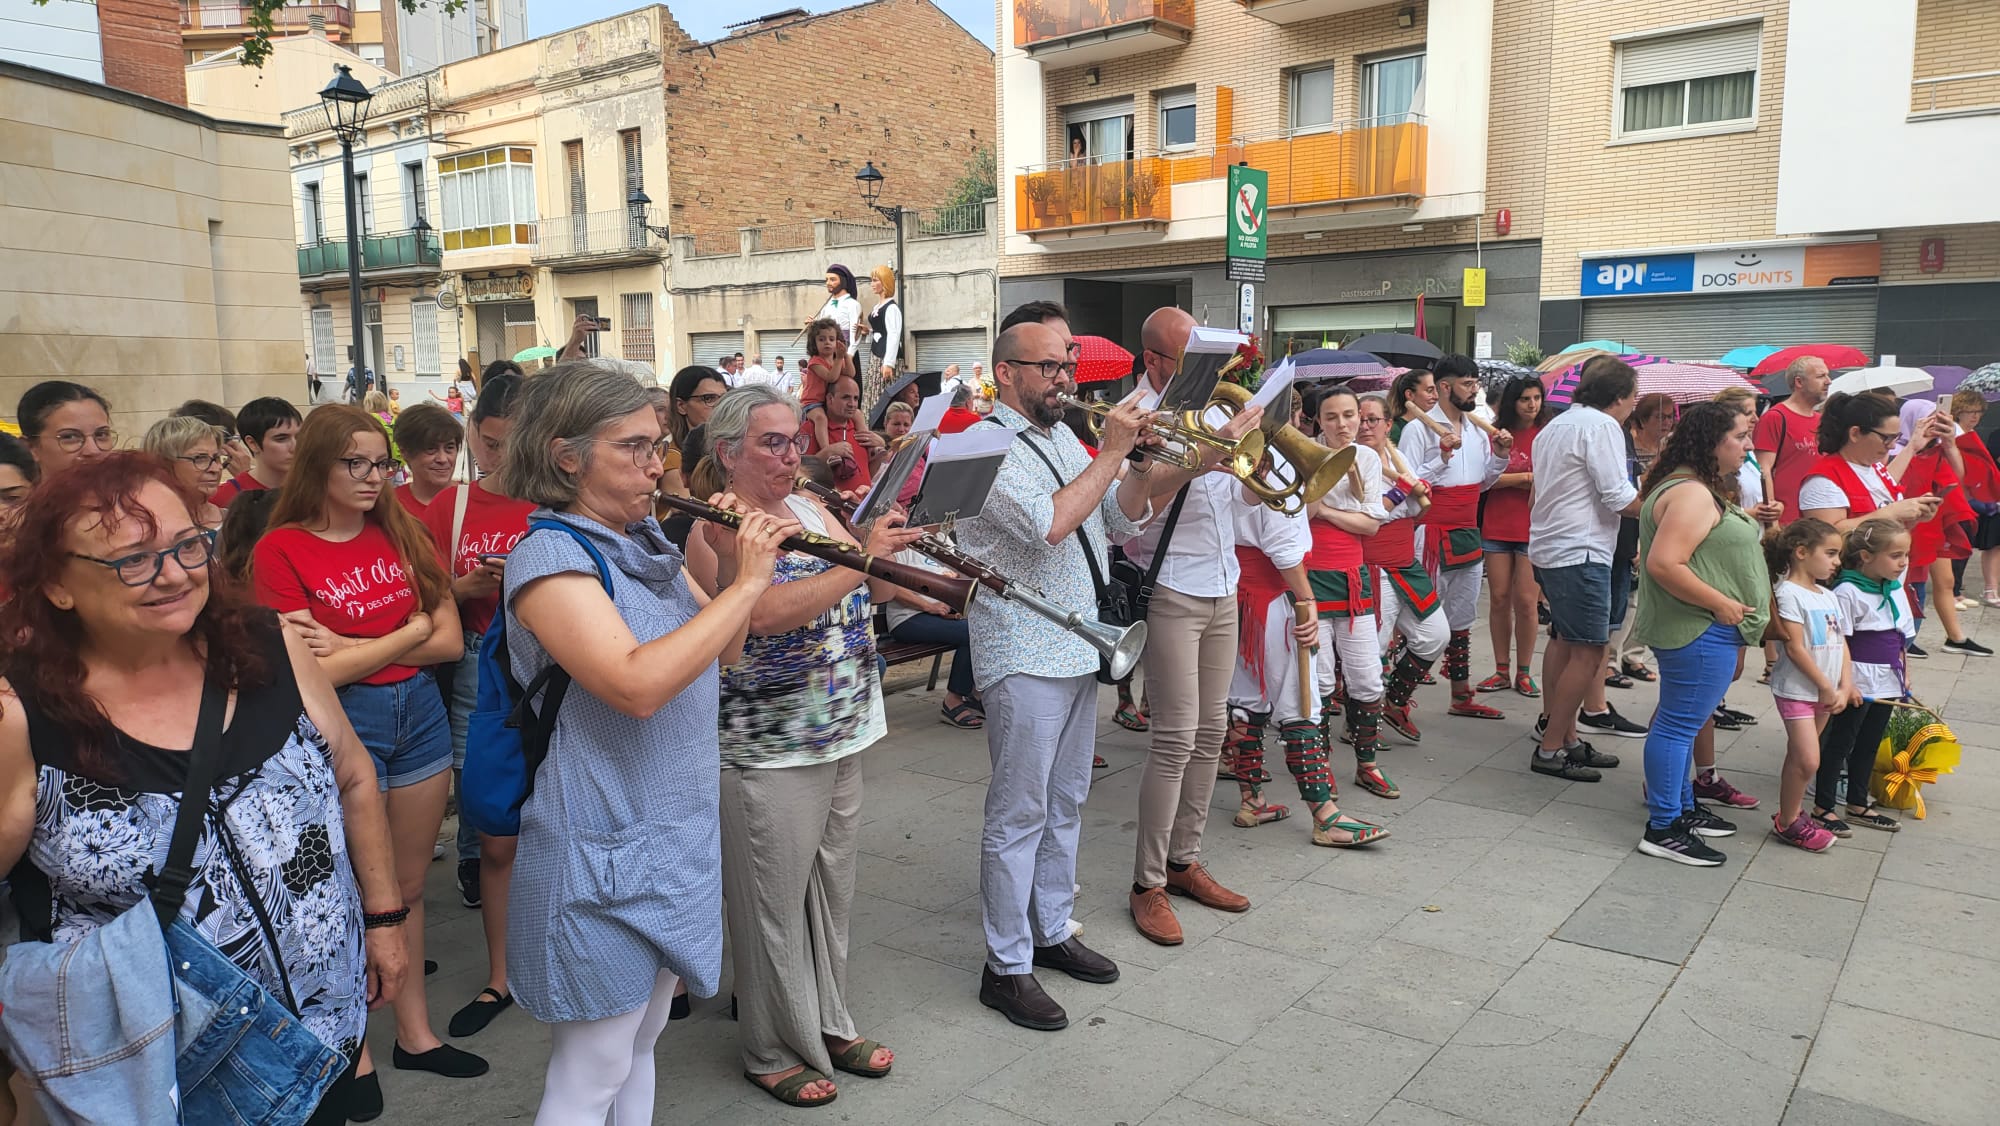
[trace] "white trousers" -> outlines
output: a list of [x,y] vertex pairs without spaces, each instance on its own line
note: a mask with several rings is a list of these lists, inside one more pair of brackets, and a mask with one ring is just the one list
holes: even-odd
[[654,1047],[668,1021],[678,977],[665,969],[658,972],[650,1001],[630,1012],[599,1020],[551,1023],[552,1049],[546,1072],[544,1093],[535,1120],[535,1126],[645,1126],[653,1121],[656,1084]]
[[980,886],[988,966],[999,975],[1031,974],[1034,946],[1059,944],[1070,938],[1081,809],[1089,793],[1094,752],[1098,687],[1093,674],[1056,679],[1013,673],[985,690],[986,726],[992,772],[985,803],[980,848]]
[[1459,569],[1442,571],[1436,579],[1442,603],[1442,614],[1450,631],[1470,630],[1474,626],[1483,591],[1484,566],[1482,561]]
[[1263,683],[1260,688],[1257,675],[1239,657],[1233,674],[1228,701],[1231,706],[1261,713],[1269,712],[1278,723],[1301,719],[1317,723],[1320,711],[1316,672],[1311,677],[1313,683],[1306,685],[1309,711],[1301,716],[1301,677],[1293,628],[1296,620],[1290,599],[1282,595],[1273,599],[1267,608],[1262,643]]
[[1405,638],[1409,651],[1421,659],[1435,662],[1441,655],[1448,641],[1450,629],[1444,613],[1437,611],[1421,618],[1409,607],[1381,569],[1376,569],[1375,578],[1381,591],[1381,620],[1377,633],[1380,646],[1386,651],[1391,645],[1394,633],[1400,631]]
[[1355,702],[1368,703],[1381,700],[1385,692],[1381,665],[1381,648],[1374,618],[1372,614],[1357,618],[1320,618],[1320,646],[1318,660],[1319,691],[1323,694],[1334,692],[1337,676],[1344,679],[1347,697]]

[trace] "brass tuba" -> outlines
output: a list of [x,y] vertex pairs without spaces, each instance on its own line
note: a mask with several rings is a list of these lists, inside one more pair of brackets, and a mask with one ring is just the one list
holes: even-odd
[[[1327,448],[1274,414],[1266,419],[1262,427],[1270,455],[1253,474],[1242,478],[1244,485],[1266,505],[1283,514],[1294,515],[1320,499],[1351,469],[1356,455],[1352,447],[1336,451]],[[1253,393],[1235,383],[1217,383],[1208,406],[1231,418],[1248,405]]]

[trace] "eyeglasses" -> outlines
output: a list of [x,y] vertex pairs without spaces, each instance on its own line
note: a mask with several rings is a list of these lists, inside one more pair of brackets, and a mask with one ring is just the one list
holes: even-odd
[[686,402],[696,402],[708,407],[713,407],[723,397],[721,393],[702,393],[688,396],[681,401]]
[[106,427],[88,433],[77,430],[65,430],[57,432],[53,437],[59,449],[69,453],[79,452],[87,441],[101,451],[109,451],[115,448],[118,436],[116,430]]
[[205,472],[212,467],[219,465],[226,467],[229,463],[229,457],[224,454],[205,454],[177,455],[173,459],[190,463],[196,470]]
[[1886,443],[1893,444],[1900,436],[1900,432],[1888,432],[1870,429],[1868,432],[1876,436]]
[[1379,417],[1359,416],[1357,425],[1362,426],[1369,426],[1382,425],[1386,424],[1388,420],[1384,417]]
[[357,481],[364,481],[369,478],[371,470],[377,472],[386,480],[394,477],[402,468],[402,462],[392,458],[373,460],[361,457],[339,458],[339,463],[344,465],[350,476]]
[[1060,376],[1073,377],[1079,365],[1074,361],[1042,360],[1038,361],[1010,359],[999,361],[1017,367],[1038,369],[1045,379],[1053,381]]
[[623,440],[583,439],[585,443],[607,445],[624,451],[629,455],[636,468],[647,468],[654,459],[663,460],[672,447],[671,438],[664,436],[656,440],[637,438]]
[[755,438],[745,438],[745,443],[760,449],[770,456],[782,458],[788,449],[802,457],[811,445],[811,437],[803,432],[789,436],[779,432],[771,432]]
[[172,555],[185,572],[205,567],[212,558],[215,532],[202,530],[162,550],[137,552],[117,559],[108,560],[72,552],[73,557],[95,563],[111,569],[123,584],[132,587],[144,587],[153,583],[162,572],[166,558]]

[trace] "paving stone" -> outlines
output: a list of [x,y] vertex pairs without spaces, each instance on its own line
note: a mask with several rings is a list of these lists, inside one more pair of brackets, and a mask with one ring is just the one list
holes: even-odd
[[1541,775],[1500,770],[1481,766],[1438,791],[1437,799],[1488,809],[1524,815],[1532,815],[1554,800],[1572,784]]
[[1425,947],[1383,940],[1358,951],[1353,960],[1299,1000],[1298,1006],[1312,1012],[1434,1044],[1445,1043],[1508,977],[1508,970],[1502,966]]
[[986,954],[980,902],[976,895],[957,901],[945,909],[918,918],[877,939],[877,944],[976,974],[984,963]]
[[1175,1096],[1191,1076],[1201,1075],[1230,1052],[1229,1044],[1126,1013],[1105,1010],[1050,1037],[1046,1046],[1029,1052],[965,1092],[976,1099],[1025,1116],[1048,1113],[1050,1107],[1060,1107],[1065,1123],[1141,1122]]
[[940,904],[957,903],[978,892],[978,852],[976,846],[965,846],[928,850],[912,855],[905,861],[865,852],[859,854],[855,890],[907,905],[934,909]]
[[1145,990],[1127,993],[1112,1007],[1232,1044],[1242,1044],[1267,1023],[1332,973],[1327,965],[1218,937],[1203,942],[1184,958],[1161,970]]
[[2000,962],[1983,957],[1946,955],[1900,941],[1868,937],[1857,939],[1835,988],[1834,999],[1857,1008],[1882,1011],[1983,1036],[1992,1036],[2000,1027]]
[[1993,936],[2000,933],[2000,901],[1886,879],[1878,879],[1863,914],[1856,937],[1877,938],[1920,945],[1937,950],[1981,957],[1994,957],[1997,949]]
[[1995,1105],[2000,1103],[2000,1041],[1903,1018],[1835,1003],[1830,1007],[1800,1081],[1801,1087],[1938,1126],[1992,1126]]
[[1408,913],[1407,905],[1363,894],[1301,882],[1269,898],[1256,901],[1251,911],[1224,926],[1218,937],[1334,966],[1346,965]]
[[1840,973],[1839,963],[1771,946],[1748,944],[1710,937],[1697,948],[1670,989],[1662,1006],[1682,1008],[1700,1018],[1721,1017],[1782,1033],[1807,1037],[1816,1034]]
[[897,1018],[860,1031],[894,1049],[897,1058],[891,1074],[877,1080],[840,1074],[833,1077],[840,1089],[839,1102],[857,1119],[886,1126],[922,1122],[970,1088],[1026,1054],[1027,1049],[921,1012],[907,1011]]
[[1921,1121],[1800,1087],[1795,1090],[1780,1126],[1927,1126]]
[[1435,911],[1420,908],[1411,912],[1385,936],[1391,940],[1430,947],[1512,968],[1526,962],[1569,913],[1568,906],[1552,907],[1510,892],[1495,891],[1455,881],[1430,896]]
[[924,1126],[1055,1126],[1044,1119],[1032,1119],[961,1094],[924,1121]]
[[1545,1126],[1572,1121],[1623,1047],[1622,1043],[1533,1021],[1482,1010],[1445,1045],[1399,1093],[1399,1097],[1492,1126]]
[[1254,1038],[1209,1069],[1185,1090],[1186,1096],[1204,1104],[1252,1112],[1259,1121],[1274,1126],[1326,1126],[1331,1109],[1341,1116],[1333,1121],[1365,1122],[1412,1078],[1436,1050],[1434,1046],[1292,1008],[1267,1024]]
[[977,972],[873,943],[850,950],[847,991],[849,1009],[858,1026],[864,1026],[863,1035],[887,1042],[885,1037],[869,1029],[877,1029],[941,994],[961,999],[977,989]]
[[[1882,854],[1843,842],[1825,852],[1816,854],[1780,844],[1761,851],[1742,875],[1745,880],[1865,901],[1882,860]],[[1858,835],[1870,831],[1858,827],[1853,831]]]
[[1459,839],[1499,840],[1509,835],[1526,820],[1525,814],[1486,808],[1432,797],[1406,809],[1397,816],[1394,827],[1398,834],[1407,834],[1413,839],[1432,841]]
[[1389,1102],[1374,1119],[1370,1120],[1369,1126],[1481,1126],[1477,1122],[1419,1104],[1397,1099]]
[[[1583,1126],[1632,1126],[1643,1123],[1766,1123],[1775,1121],[1784,1111],[1806,1052],[1806,1041],[1758,1029],[1724,1028],[1721,1033],[1700,1025],[1680,1011],[1666,1011],[1649,1020],[1620,1059],[1579,1120]],[[1789,1049],[1794,1061],[1788,1066],[1772,1066],[1771,1053]],[[1747,1039],[1760,1040],[1755,1053],[1743,1051],[1738,1045]]]
[[1551,847],[1580,850],[1618,860],[1630,854],[1638,838],[1633,819],[1621,813],[1563,799],[1552,802],[1545,806],[1516,831],[1510,839],[1532,841]]
[[1844,959],[1862,916],[1862,906],[1848,899],[1744,880],[1737,883],[1707,929],[1707,937],[1771,946],[1837,961]]
[[[1607,885],[1600,888],[1560,925],[1554,936],[1565,941],[1672,964],[1681,963],[1694,948],[1717,908],[1712,903],[1662,894],[1649,894]],[[1664,867],[1679,867],[1660,860],[1653,862]]]
[[1146,1119],[1141,1126],[1260,1126],[1259,1120],[1214,1107],[1183,1097],[1172,1100]]
[[[1748,865],[1746,854],[1754,856],[1754,852],[1736,844],[1738,838],[1725,838],[1718,842],[1728,859],[1723,865],[1711,868],[1697,868],[1637,853],[1635,832],[1634,849],[1604,881],[1604,886],[1649,895],[1663,895],[1706,902],[1720,906]],[[1634,826],[1643,831],[1643,817]]]
[[2000,851],[1941,841],[1924,839],[1913,830],[1905,830],[1896,842],[1882,864],[1881,877],[1975,896],[1992,897],[2000,894]]
[[1673,966],[1656,961],[1561,941],[1546,942],[1484,1005],[1488,1010],[1618,1041],[1630,1040],[1660,1000],[1676,973]]
[[1365,850],[1319,850],[1330,854],[1325,863],[1304,877],[1305,882],[1360,892],[1413,907],[1429,901],[1431,895],[1479,861],[1493,844],[1488,840],[1428,837],[1414,827],[1406,835],[1396,836]]

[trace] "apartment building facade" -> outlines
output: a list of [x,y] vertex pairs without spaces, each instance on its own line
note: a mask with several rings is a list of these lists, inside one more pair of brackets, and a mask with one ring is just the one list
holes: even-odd
[[[826,16],[784,13],[706,45],[687,36],[663,5],[643,8],[378,87],[357,162],[367,362],[393,386],[441,388],[461,357],[479,363],[565,342],[578,315],[608,318],[612,328],[590,338],[593,351],[668,375],[697,355],[691,334],[673,331],[676,284],[669,239],[737,251],[745,228],[811,232],[813,219],[881,225],[853,177],[871,159],[889,178],[884,202],[919,203],[942,194],[978,144],[991,137],[992,55],[926,0],[876,0]],[[305,339],[319,371],[346,371],[349,322],[340,155],[319,105],[284,115],[293,154]],[[904,28],[909,66],[878,55],[863,62],[846,50],[859,36]],[[961,75],[984,117],[969,121],[957,102],[925,94],[919,75]],[[823,92],[789,82],[815,58]],[[792,281],[818,282],[824,262]]]
[[[1241,288],[1223,275],[1226,166],[1245,163],[1269,175],[1266,282],[1256,287],[1253,326],[1277,352],[1382,330],[1411,331],[1421,293],[1425,334],[1444,347],[1473,352],[1524,340],[1551,351],[1594,337],[1681,359],[1712,359],[1735,345],[1840,342],[1904,362],[1980,364],[2000,356],[2000,211],[1990,190],[2000,145],[2000,6],[1975,0],[1695,0],[1667,9],[1639,0],[1456,0],[1379,4],[1349,0],[999,0],[1002,201],[1001,308],[1034,296],[1066,300],[1085,329],[1130,341],[1145,310],[1175,302],[1211,324],[1237,324]],[[1464,266],[1486,267],[1486,304],[1470,305],[1460,285]]]
[[[526,0],[469,0],[455,13],[436,2],[416,3],[405,9],[397,0],[304,0],[286,5],[273,13],[273,40],[319,30],[332,40],[393,74],[410,75],[526,41]],[[235,49],[251,34],[251,5],[230,0],[177,0],[183,51],[189,64]]]

